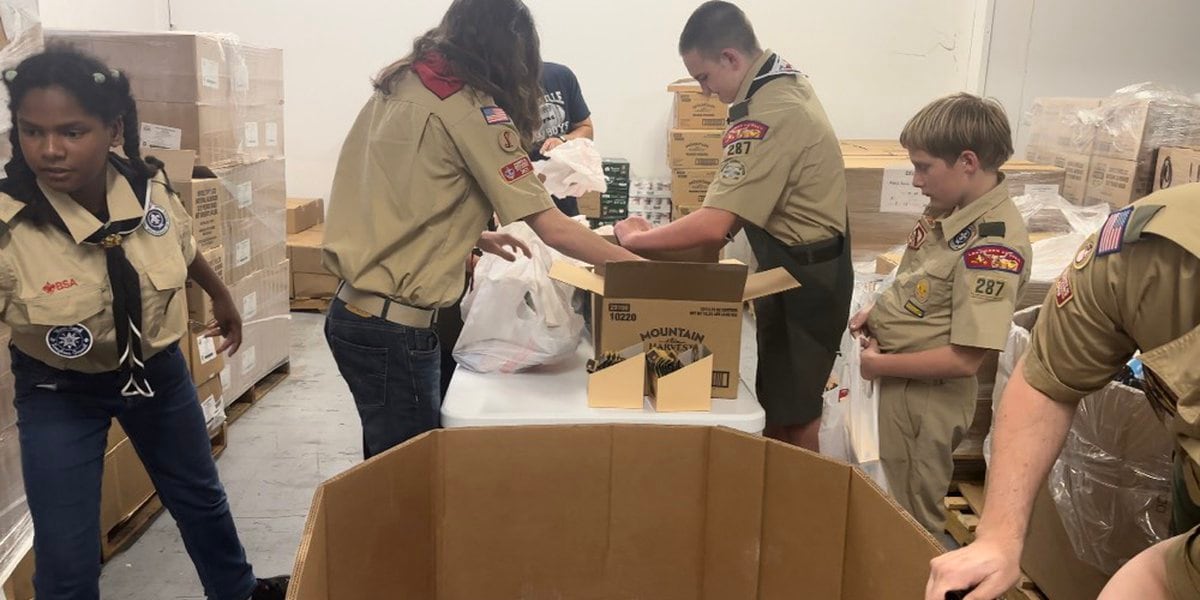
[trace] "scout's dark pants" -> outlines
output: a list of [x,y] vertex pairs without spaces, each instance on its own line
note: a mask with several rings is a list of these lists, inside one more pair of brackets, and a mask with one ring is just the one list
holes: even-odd
[[117,418],[149,474],[162,501],[175,520],[209,600],[247,600],[257,583],[237,534],[228,503],[213,460],[204,417],[188,368],[176,344],[147,360],[147,376],[157,395],[152,398],[124,398],[119,391],[124,380],[119,373],[86,374],[54,369],[13,349],[13,364],[22,466],[27,499],[34,523],[35,589],[38,600],[95,600],[99,599],[101,482],[107,434],[112,417]]
[[440,348],[436,332],[431,328],[421,329],[403,326],[375,317],[364,317],[349,311],[341,300],[335,299],[331,305],[325,323],[325,335],[336,363],[353,396],[363,427],[364,458],[369,458],[422,433],[440,427]]

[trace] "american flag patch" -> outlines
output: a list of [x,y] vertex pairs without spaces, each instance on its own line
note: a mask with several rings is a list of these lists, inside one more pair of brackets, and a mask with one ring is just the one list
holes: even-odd
[[1122,249],[1124,233],[1133,211],[1132,206],[1110,214],[1101,230],[1096,250],[1096,256],[1103,256],[1118,252]]
[[488,107],[482,107],[481,110],[486,123],[490,125],[494,125],[512,123],[506,112],[501,108],[497,106],[490,106]]

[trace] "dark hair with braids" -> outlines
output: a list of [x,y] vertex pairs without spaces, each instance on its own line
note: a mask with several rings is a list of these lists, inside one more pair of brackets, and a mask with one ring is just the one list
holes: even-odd
[[124,73],[111,69],[98,59],[67,45],[52,45],[43,52],[25,59],[14,70],[2,72],[10,96],[8,106],[13,121],[10,136],[12,158],[5,167],[7,179],[0,183],[0,189],[28,206],[20,214],[38,227],[60,219],[37,187],[35,175],[27,163],[21,149],[17,113],[28,92],[57,85],[68,92],[87,113],[110,125],[121,122],[123,126],[125,163],[129,171],[136,176],[152,178],[161,167],[161,163],[153,159],[144,160],[141,155],[137,109],[128,78]]

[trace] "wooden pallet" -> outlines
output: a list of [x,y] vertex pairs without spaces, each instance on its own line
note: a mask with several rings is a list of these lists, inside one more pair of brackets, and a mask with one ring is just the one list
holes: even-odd
[[284,361],[265,375],[226,407],[226,425],[231,424],[235,422],[263,397],[285,380],[290,373],[290,361]]
[[[974,542],[976,530],[980,521],[976,508],[982,504],[983,490],[982,484],[954,484],[950,493],[943,501],[947,514],[946,531],[955,541],[964,546]],[[1028,576],[1022,573],[1019,583],[1004,595],[1000,600],[1048,600]]]
[[290,301],[290,310],[296,312],[311,312],[326,313],[333,298],[292,298]]
[[221,426],[214,430],[209,432],[209,434],[212,450],[212,454],[214,458],[218,458],[225,451],[228,446],[228,424],[224,422]]

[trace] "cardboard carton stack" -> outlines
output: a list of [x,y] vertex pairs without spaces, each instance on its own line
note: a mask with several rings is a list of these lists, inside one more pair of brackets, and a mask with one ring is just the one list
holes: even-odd
[[32,522],[25,500],[25,494],[21,468],[21,454],[18,435],[16,410],[13,404],[15,392],[15,381],[11,369],[10,347],[11,331],[0,323],[0,568],[15,564],[21,558],[20,554],[32,539]]
[[1068,200],[1085,205],[1105,203],[1114,208],[1126,205],[1150,193],[1155,187],[1154,177],[1158,159],[1155,154],[1164,146],[1200,146],[1200,104],[1185,96],[1147,86],[1137,86],[1121,90],[1107,98],[1037,98],[1027,118],[1031,136],[1025,155],[1028,160],[1062,167],[1068,172],[1063,194]]
[[[223,276],[243,316],[243,346],[236,360],[224,367],[223,403],[232,402],[259,379],[288,359],[288,286],[286,238],[286,196],[283,127],[282,51],[242,44],[231,36],[191,33],[151,33],[51,31],[47,38],[79,47],[128,74],[138,104],[144,154],[170,154],[169,150],[192,150],[197,158],[191,178],[175,178],[193,215],[198,245],[211,262],[220,254]],[[210,309],[195,289],[189,313],[200,324]],[[198,347],[193,331],[192,346]]]
[[630,165],[628,160],[620,158],[606,158],[601,161],[607,188],[604,193],[590,192],[578,198],[579,213],[587,217],[590,227],[595,228],[612,224],[629,216],[630,212]]
[[714,178],[722,156],[722,139],[728,116],[728,107],[714,96],[704,96],[699,85],[693,79],[675,81],[666,89],[674,94],[674,117],[668,140],[668,160],[672,175],[672,192],[673,218],[678,218],[698,208],[702,203],[709,185]]
[[1200,147],[1163,147],[1159,149],[1153,187],[1155,191],[1185,184],[1200,182]]
[[336,293],[339,280],[323,268],[321,246],[323,240],[324,200],[319,198],[287,199],[287,225],[288,229],[287,252],[290,264],[291,292],[292,307],[308,307],[307,302],[313,301],[318,309]]
[[645,218],[654,226],[664,225],[670,222],[672,218],[671,186],[668,181],[636,180],[631,183],[631,194],[629,204],[629,216],[639,216]]

